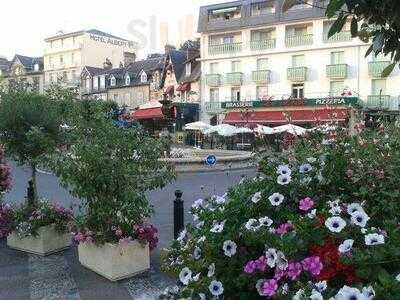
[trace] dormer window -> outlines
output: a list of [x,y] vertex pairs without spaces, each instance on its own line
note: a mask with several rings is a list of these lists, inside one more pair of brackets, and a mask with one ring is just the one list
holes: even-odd
[[141,75],[141,83],[146,83],[147,81],[147,75],[144,71]]
[[89,93],[90,89],[90,83],[91,79],[88,75],[86,78],[86,91],[88,91]]
[[98,90],[98,77],[93,77],[93,88],[94,90]]
[[274,1],[262,1],[264,2],[253,3],[251,6],[251,15],[254,16],[265,15],[270,14],[274,14],[275,12],[275,10]]
[[129,85],[130,83],[130,76],[127,74],[126,73],[125,80],[125,85]]
[[209,21],[216,21],[221,20],[221,21],[241,18],[241,6],[235,6],[233,7],[229,7],[227,8],[210,10],[209,13]]
[[190,63],[186,63],[186,76],[190,76],[191,72],[191,63],[189,62]]
[[113,76],[111,76],[110,81],[110,86],[115,86],[116,84],[116,78]]
[[100,87],[101,89],[105,89],[105,76],[104,75],[100,77]]
[[313,0],[297,0],[295,4],[292,5],[289,9],[289,11],[296,10],[308,9],[313,7]]
[[35,63],[37,64],[34,64],[34,71],[37,72],[39,71],[39,64]]

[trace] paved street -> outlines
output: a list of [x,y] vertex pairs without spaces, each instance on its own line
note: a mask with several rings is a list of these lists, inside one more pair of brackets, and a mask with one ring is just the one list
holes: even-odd
[[[152,220],[159,230],[160,243],[158,248],[152,253],[152,267],[150,271],[134,278],[116,283],[112,283],[84,268],[79,264],[75,247],[58,255],[54,255],[44,258],[8,249],[5,244],[5,240],[0,241],[0,300],[25,299],[69,299],[73,300],[82,299],[154,299],[167,286],[173,284],[173,280],[159,271],[159,253],[161,249],[169,244],[173,237],[172,203],[175,189],[182,189],[186,213],[194,200],[209,194],[223,194],[227,188],[238,182],[242,176],[251,176],[255,172],[251,170],[238,171],[210,173],[186,174],[179,175],[176,181],[170,184],[163,189],[149,192],[149,198],[156,211]],[[73,198],[63,189],[59,185],[57,178],[50,174],[41,173],[38,179],[38,186],[40,195],[52,201],[68,206],[72,203],[79,204],[79,200]],[[5,197],[5,201],[16,203],[23,201],[26,191],[26,185],[30,175],[29,169],[13,165],[14,189]],[[190,221],[187,212],[184,221]]]

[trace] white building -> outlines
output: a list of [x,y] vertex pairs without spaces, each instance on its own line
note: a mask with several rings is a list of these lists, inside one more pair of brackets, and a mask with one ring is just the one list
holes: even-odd
[[[321,99],[339,96],[327,102],[340,106],[347,102],[343,96],[357,97],[361,104],[367,108],[399,111],[399,88],[400,76],[398,68],[387,78],[383,78],[380,73],[389,63],[389,59],[382,57],[364,57],[369,45],[352,38],[347,23],[342,32],[329,39],[327,33],[332,23],[324,17],[324,10],[320,8],[325,2],[320,0],[310,0],[308,4],[298,4],[286,12],[282,12],[283,0],[268,1],[258,0],[245,0],[200,7],[198,30],[201,34],[202,88],[202,119],[207,120],[218,115],[218,123],[224,119],[227,107],[251,108],[255,112],[263,109],[259,107],[272,106],[264,102],[285,99]],[[242,101],[242,104],[226,105],[222,102]],[[318,110],[315,103],[326,103],[326,101],[319,102],[307,101],[314,104],[313,110]],[[259,123],[274,123],[259,118]]]
[[46,85],[56,82],[61,82],[71,86],[75,86],[79,85],[80,79],[80,75],[84,66],[88,66],[102,68],[106,59],[113,65],[117,67],[121,64],[128,63],[135,60],[135,54],[137,50],[137,46],[134,42],[97,30],[93,29],[69,33],[61,33],[45,39],[44,61],[45,81]]

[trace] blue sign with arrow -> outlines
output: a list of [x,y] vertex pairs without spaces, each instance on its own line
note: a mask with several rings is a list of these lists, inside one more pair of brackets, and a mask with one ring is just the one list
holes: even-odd
[[214,166],[216,164],[217,160],[216,156],[214,155],[209,155],[207,156],[205,161],[208,166]]

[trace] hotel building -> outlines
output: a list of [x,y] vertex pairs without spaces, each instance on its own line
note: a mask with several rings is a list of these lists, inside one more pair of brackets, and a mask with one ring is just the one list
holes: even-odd
[[382,72],[389,63],[389,58],[372,56],[364,57],[369,45],[364,43],[357,38],[352,38],[348,23],[340,33],[328,39],[328,32],[332,22],[325,17],[326,0],[311,0],[307,3],[294,5],[287,12],[282,11],[284,0],[245,0],[200,7],[198,30],[201,34],[202,94],[202,119],[214,123],[223,122],[233,124],[253,123],[270,125],[286,123],[288,118],[294,123],[300,124],[329,121],[334,117],[342,121],[348,120],[352,107],[362,108],[372,114],[376,111],[383,111],[390,114],[397,114],[399,110],[399,88],[400,76],[398,68],[388,78],[382,77]]

